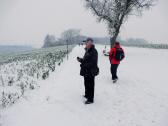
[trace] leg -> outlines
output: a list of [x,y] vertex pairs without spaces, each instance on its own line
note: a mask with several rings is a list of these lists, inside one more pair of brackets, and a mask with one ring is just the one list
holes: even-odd
[[118,79],[117,72],[117,71],[119,64],[115,64],[115,65],[114,69],[115,67],[114,72],[114,78],[117,79]]
[[112,76],[112,80],[118,79],[117,74],[117,72],[118,64],[111,64],[111,70]]
[[88,98],[88,78],[84,76],[84,82],[85,92],[85,96],[83,97]]
[[89,94],[88,101],[93,102],[94,100],[94,91],[95,81],[95,77],[90,77],[89,80],[88,92]]
[[114,66],[115,68],[114,64],[111,64],[111,68],[112,80],[116,79],[115,78],[115,70]]
[[86,89],[87,102],[89,102],[93,103],[94,97],[94,81],[95,77],[87,77],[85,78],[86,82],[85,80],[86,84],[85,82],[86,87],[85,85]]

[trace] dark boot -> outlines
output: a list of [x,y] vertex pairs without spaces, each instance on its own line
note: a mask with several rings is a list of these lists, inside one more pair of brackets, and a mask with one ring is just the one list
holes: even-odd
[[95,102],[88,100],[84,102],[86,103],[84,104],[91,104]]

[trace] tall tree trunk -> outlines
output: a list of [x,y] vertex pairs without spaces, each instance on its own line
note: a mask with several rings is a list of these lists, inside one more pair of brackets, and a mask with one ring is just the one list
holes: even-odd
[[113,35],[115,36],[110,37],[110,43],[111,47],[113,47],[116,41],[118,34]]
[[110,43],[111,47],[113,47],[115,43],[117,38],[120,31],[120,28],[123,22],[124,16],[125,16],[124,13],[121,17],[121,19],[120,19],[118,27],[116,27],[116,31],[114,35],[110,38]]

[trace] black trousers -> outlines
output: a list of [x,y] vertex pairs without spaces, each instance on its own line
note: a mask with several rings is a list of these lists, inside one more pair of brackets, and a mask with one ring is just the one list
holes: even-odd
[[117,73],[117,69],[119,65],[120,64],[111,64],[111,68],[112,80],[118,79]]
[[84,76],[84,80],[85,92],[85,96],[88,100],[89,101],[93,102],[94,98],[94,89],[95,81],[95,77],[92,77]]

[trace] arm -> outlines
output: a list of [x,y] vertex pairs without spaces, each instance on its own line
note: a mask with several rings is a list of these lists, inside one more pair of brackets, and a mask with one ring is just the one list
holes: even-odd
[[112,47],[109,53],[109,56],[110,64],[114,53],[114,52]]

